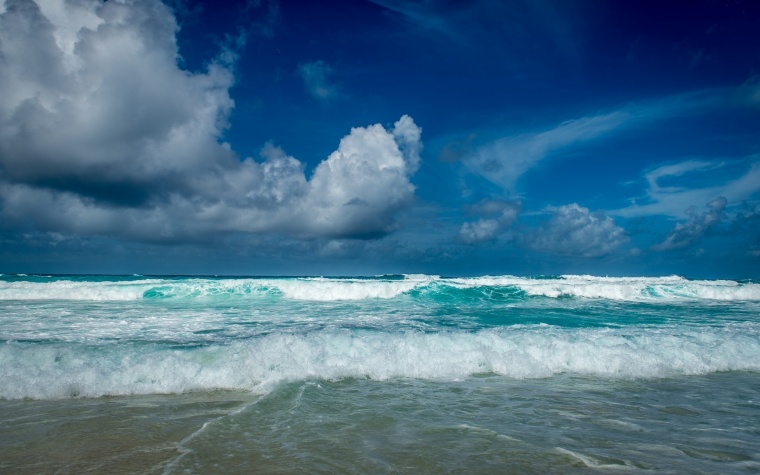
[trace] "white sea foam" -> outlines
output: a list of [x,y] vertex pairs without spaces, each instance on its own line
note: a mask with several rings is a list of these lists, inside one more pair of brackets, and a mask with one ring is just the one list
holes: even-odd
[[151,280],[104,282],[91,282],[64,280],[59,280],[48,282],[30,282],[26,281],[0,282],[0,300],[77,300],[110,301],[136,300],[142,298],[145,291],[156,285],[160,285],[165,281],[158,279],[149,279]]
[[689,280],[678,276],[656,277],[604,277],[573,275],[566,275],[558,278],[527,278],[510,276],[470,278],[466,279],[450,279],[452,285],[463,287],[498,286],[512,286],[520,289],[530,296],[540,296],[552,298],[573,297],[626,301],[685,300],[760,300],[760,284],[752,283],[740,283],[728,280]]
[[154,279],[127,281],[90,282],[63,280],[48,282],[0,282],[0,300],[72,300],[117,301],[139,300],[145,298],[195,298],[229,296],[259,296],[272,292],[280,292],[284,297],[297,300],[325,301],[358,300],[377,298],[388,299],[396,297],[415,288],[425,285],[433,279],[425,276],[412,276],[401,280],[332,279],[324,278],[241,279],[188,279],[184,280]]
[[760,301],[760,283],[743,283],[727,280],[688,280],[679,276],[659,277],[601,277],[568,275],[555,278],[532,278],[509,276],[465,278],[441,278],[437,276],[408,275],[403,279],[302,278],[242,279],[150,279],[101,281],[55,280],[47,282],[21,281],[0,281],[0,300],[79,300],[104,301],[137,300],[147,298],[179,298],[258,297],[275,294],[294,300],[325,301],[380,299],[393,299],[414,290],[433,293],[459,289],[490,287],[497,288],[511,287],[520,290],[530,297],[603,299],[625,301],[689,301],[700,300],[723,301]]
[[351,300],[359,300],[375,298],[384,299],[390,299],[416,288],[426,285],[432,280],[425,276],[411,276],[401,280],[374,280],[352,279],[329,279],[325,278],[313,279],[301,279],[270,281],[270,284],[279,289],[286,297],[299,300],[326,301]]
[[27,281],[7,282],[0,282],[0,300],[71,300],[94,301],[130,301],[148,298],[196,298],[230,296],[262,295],[277,287],[270,281],[255,279],[157,279],[97,281],[58,280],[48,282],[31,282]]
[[454,380],[481,373],[493,373],[515,378],[541,378],[564,373],[613,378],[654,378],[738,370],[760,371],[760,327],[756,324],[735,324],[722,327],[691,327],[619,329],[566,329],[551,327],[434,333],[411,332],[401,333],[337,330],[323,330],[304,334],[281,332],[225,345],[175,349],[155,343],[141,346],[105,344],[93,346],[69,345],[43,345],[9,342],[0,345],[0,397],[12,399],[186,392],[195,390],[228,389],[267,391],[274,384],[284,381],[312,379],[370,378],[378,380],[409,378]]

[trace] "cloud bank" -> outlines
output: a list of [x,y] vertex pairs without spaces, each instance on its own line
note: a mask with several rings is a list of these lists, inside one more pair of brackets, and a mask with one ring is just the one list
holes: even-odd
[[229,55],[223,53],[202,72],[189,72],[178,67],[177,26],[172,10],[157,0],[55,2],[51,0],[7,0],[0,16],[0,172],[0,214],[6,228],[118,237],[151,241],[183,241],[204,240],[222,233],[284,233],[298,237],[376,237],[395,230],[394,215],[411,202],[415,190],[409,179],[419,166],[421,129],[406,115],[388,129],[379,124],[352,129],[335,150],[307,176],[304,164],[273,145],[266,145],[257,159],[240,157],[222,139],[233,104],[229,91],[235,80]]

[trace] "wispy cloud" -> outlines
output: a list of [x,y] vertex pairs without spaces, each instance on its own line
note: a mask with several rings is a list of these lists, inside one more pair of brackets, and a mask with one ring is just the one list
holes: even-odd
[[265,38],[269,38],[273,37],[276,29],[280,24],[282,19],[279,3],[275,0],[247,0],[243,13],[243,21],[249,23],[251,31]]
[[673,96],[629,106],[607,113],[588,116],[566,121],[556,126],[544,130],[509,134],[475,148],[462,161],[469,171],[483,177],[507,191],[516,192],[519,179],[527,172],[548,158],[559,156],[566,150],[583,143],[606,138],[617,132],[636,126],[652,123],[670,117],[710,106],[725,99],[727,91],[713,90],[707,90]]
[[760,106],[760,76],[754,76],[739,88],[738,94],[738,99],[741,103],[753,106]]
[[453,36],[454,30],[445,17],[440,11],[438,2],[431,0],[425,0],[420,2],[416,2],[388,0],[370,0],[371,2],[399,15],[411,23],[424,29],[448,36]]
[[[495,51],[489,47],[493,44],[499,44],[498,53],[503,60],[524,65],[535,64],[536,58],[546,53],[555,60],[559,58],[575,62],[578,56],[577,40],[572,33],[568,22],[555,8],[552,2],[540,2],[528,0],[505,2],[495,2],[487,0],[477,0],[466,2],[451,2],[443,0],[370,0],[404,21],[415,32],[436,41],[440,40],[448,47],[455,45],[473,48],[488,48],[491,57]],[[533,31],[540,31],[542,35],[533,35]]]
[[[749,164],[747,169],[739,176],[708,186],[696,187],[693,183],[702,183],[718,170],[728,165],[722,161],[689,160],[657,167],[644,175],[647,185],[644,196],[635,200],[630,206],[609,212],[615,215],[625,217],[634,217],[660,215],[681,218],[688,208],[710,202],[720,196],[726,198],[728,206],[750,199],[760,191],[760,156],[748,157]],[[660,181],[665,179],[673,182],[680,178],[680,185],[661,186]]]
[[298,72],[302,79],[306,90],[313,98],[323,102],[328,102],[341,96],[338,86],[331,81],[330,77],[333,73],[333,68],[328,64],[321,60],[311,62],[303,63],[298,66]]
[[462,161],[470,171],[480,175],[508,191],[514,191],[518,180],[521,176],[551,154],[565,147],[597,138],[618,128],[630,120],[630,114],[620,111],[608,114],[581,118],[563,123],[556,127],[542,132],[516,135],[502,138],[477,148]]

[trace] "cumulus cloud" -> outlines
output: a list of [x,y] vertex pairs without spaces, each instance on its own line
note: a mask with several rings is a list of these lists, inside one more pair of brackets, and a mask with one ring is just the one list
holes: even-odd
[[393,231],[395,213],[409,203],[415,190],[409,179],[419,166],[421,129],[406,115],[388,130],[379,124],[352,129],[335,151],[306,176],[304,164],[271,144],[262,149],[260,157],[241,159],[221,138],[234,103],[228,92],[234,81],[228,55],[222,53],[204,72],[192,73],[178,67],[177,24],[171,10],[158,0],[144,0],[59,2],[50,0],[7,0],[0,16],[0,172],[0,214],[4,227],[88,235],[100,235],[149,240],[201,240],[224,233],[285,233],[298,237],[373,237]]
[[613,220],[600,211],[592,213],[586,208],[574,203],[556,208],[550,220],[527,235],[524,242],[525,246],[534,250],[568,256],[576,256],[590,258],[602,257],[611,253],[629,240],[623,229],[615,224]]
[[299,64],[298,72],[302,79],[306,90],[312,97],[320,101],[327,102],[340,96],[340,94],[337,86],[329,81],[334,69],[328,64],[321,60]]
[[501,227],[497,219],[481,219],[474,222],[466,222],[462,224],[458,235],[458,239],[469,244],[487,241],[495,238]]
[[233,78],[230,70],[214,62],[204,74],[189,74],[175,66],[178,55],[175,39],[177,25],[169,9],[159,2],[40,2],[40,6],[29,0],[12,0],[0,20],[0,47],[5,60],[0,65],[0,86],[6,92],[0,99],[0,164],[6,181],[68,192],[114,204],[142,205],[167,181],[182,181],[186,172],[234,164],[235,156],[217,143],[233,104],[228,94]]
[[663,242],[652,247],[653,250],[659,251],[663,251],[681,248],[685,247],[702,236],[726,217],[724,212],[728,200],[724,197],[718,197],[707,204],[708,210],[702,213],[698,213],[696,209],[692,206],[686,212],[690,217],[686,223],[677,223],[674,228]]
[[469,244],[473,244],[492,240],[499,236],[503,230],[515,222],[521,209],[521,203],[517,201],[486,200],[473,207],[473,211],[479,214],[489,215],[492,217],[485,217],[475,221],[463,223],[457,236],[459,241]]
[[[353,128],[350,134],[341,140],[339,148],[317,167],[309,184],[308,207],[303,218],[308,220],[313,232],[320,235],[361,236],[392,231],[392,215],[411,200],[414,188],[407,178],[419,163],[420,130],[409,116],[403,116],[389,132],[378,124],[365,128]],[[409,143],[411,137],[417,138],[415,143]]]

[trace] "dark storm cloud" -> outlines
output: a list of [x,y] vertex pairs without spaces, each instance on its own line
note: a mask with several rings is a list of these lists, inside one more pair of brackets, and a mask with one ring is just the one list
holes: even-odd
[[111,1],[83,0],[68,2],[9,0],[0,15],[0,134],[0,211],[7,227],[87,235],[102,235],[154,241],[204,240],[219,234],[284,232],[299,238],[379,236],[395,230],[395,213],[410,203],[415,189],[408,179],[419,167],[420,130],[409,116],[404,116],[389,130],[380,125],[353,128],[335,151],[306,176],[304,164],[274,146],[265,146],[258,159],[242,159],[221,139],[234,103],[228,92],[235,81],[230,61],[235,59],[226,50],[202,72],[192,73],[178,68],[177,23],[170,8],[158,1]]

